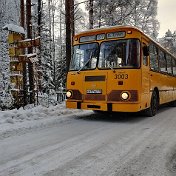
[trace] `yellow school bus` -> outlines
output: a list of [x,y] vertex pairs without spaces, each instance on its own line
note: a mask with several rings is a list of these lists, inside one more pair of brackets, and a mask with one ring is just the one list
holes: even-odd
[[106,28],[94,29],[77,34],[73,40],[73,55],[67,77],[66,107],[69,108],[93,110],[100,112],[106,111],[109,112],[136,112],[145,110],[148,116],[154,116],[156,113],[159,105],[170,102],[172,105],[176,105],[176,58],[156,42],[141,31],[138,28],[129,26],[115,26]]

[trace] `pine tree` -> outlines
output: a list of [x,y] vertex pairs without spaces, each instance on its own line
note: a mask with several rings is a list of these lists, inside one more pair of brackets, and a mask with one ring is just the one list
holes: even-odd
[[171,30],[167,29],[169,30],[166,32],[164,37],[160,39],[160,41],[161,45],[162,45],[174,55],[176,56],[176,32],[175,30],[172,34]]

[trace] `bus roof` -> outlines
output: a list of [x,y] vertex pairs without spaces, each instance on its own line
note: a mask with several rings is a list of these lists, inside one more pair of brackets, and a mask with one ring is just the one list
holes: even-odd
[[153,39],[142,31],[142,30],[136,27],[132,26],[127,26],[118,25],[114,26],[110,26],[98,28],[90,29],[76,34],[74,37],[79,37],[81,36],[95,34],[101,32],[114,31],[118,29],[119,30],[134,30],[142,34],[143,35],[158,46],[159,47],[164,50],[169,54],[176,58],[175,56],[166,49],[160,44]]
[[86,34],[90,32],[90,33],[94,33],[102,31],[106,31],[109,30],[109,31],[117,29],[131,29],[136,30],[140,32],[142,32],[139,28],[132,26],[125,26],[118,25],[114,26],[109,26],[98,28],[91,29],[81,32],[75,35],[81,35]]

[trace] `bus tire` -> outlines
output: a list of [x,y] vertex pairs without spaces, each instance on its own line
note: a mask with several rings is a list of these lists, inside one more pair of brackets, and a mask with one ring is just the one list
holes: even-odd
[[103,115],[109,115],[111,113],[107,111],[94,110],[92,111],[96,114]]
[[159,98],[156,91],[154,90],[152,94],[150,106],[146,111],[146,115],[149,117],[155,116],[157,112],[159,104],[159,100],[158,102]]
[[171,107],[176,107],[176,99],[174,102],[173,100],[170,104]]

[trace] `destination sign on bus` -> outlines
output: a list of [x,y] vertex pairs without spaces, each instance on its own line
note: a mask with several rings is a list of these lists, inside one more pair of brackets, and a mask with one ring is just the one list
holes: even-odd
[[98,34],[97,36],[97,40],[104,40],[105,38],[105,34]]
[[107,33],[107,38],[109,39],[116,38],[120,38],[125,37],[125,32],[123,31],[119,31],[121,32],[115,32]]
[[115,32],[107,33],[106,35],[104,34],[99,34],[95,35],[85,36],[80,37],[80,42],[82,42],[80,43],[93,41],[98,40],[96,41],[100,40],[104,40],[105,38],[110,39],[117,38],[121,38],[125,37],[125,34],[127,34],[123,31],[118,31],[120,32]]
[[90,36],[86,36],[80,37],[80,42],[87,42],[96,40],[96,36],[94,35]]

